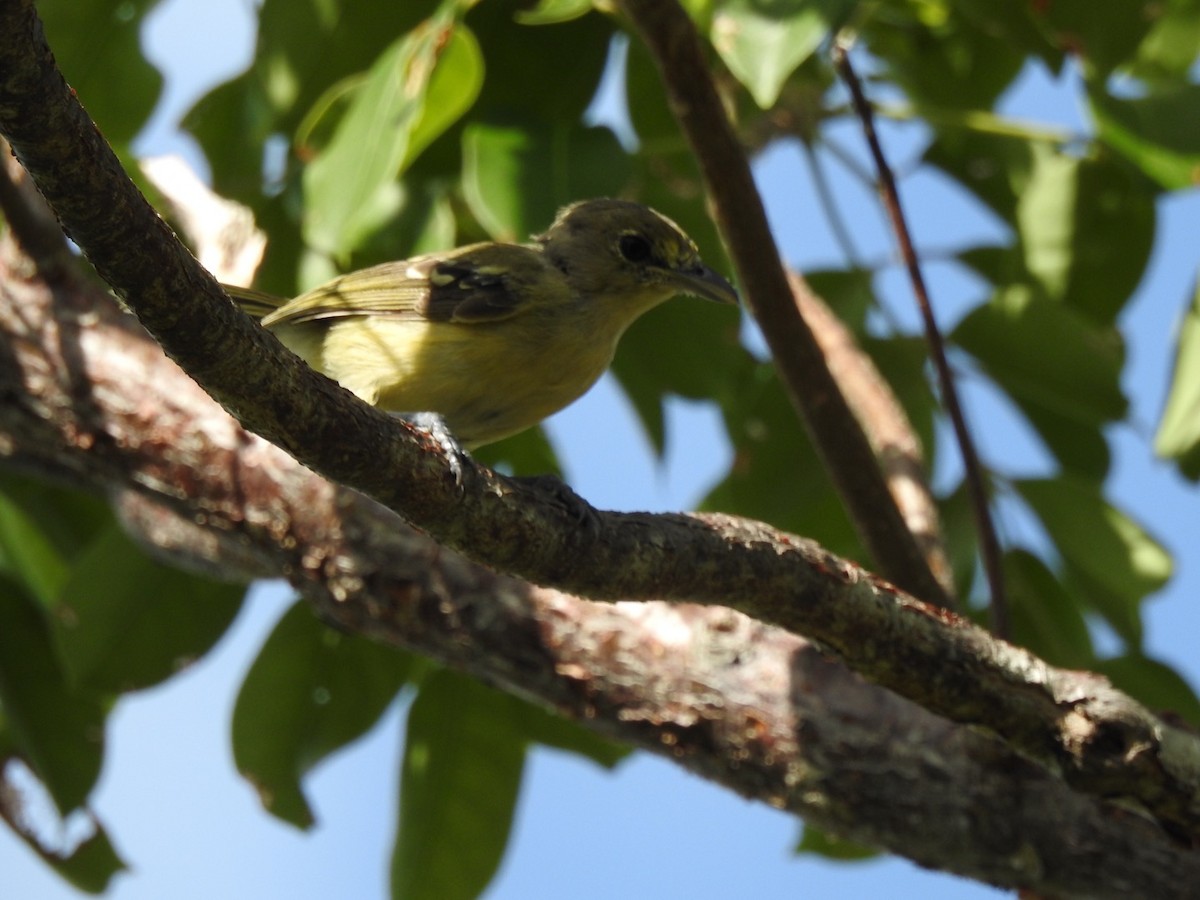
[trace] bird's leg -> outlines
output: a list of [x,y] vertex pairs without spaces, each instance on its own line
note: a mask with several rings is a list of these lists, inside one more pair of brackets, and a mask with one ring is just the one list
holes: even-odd
[[434,412],[403,413],[399,417],[427,433],[447,461],[457,486],[462,487],[464,470],[462,461],[469,456],[451,432],[442,416]]

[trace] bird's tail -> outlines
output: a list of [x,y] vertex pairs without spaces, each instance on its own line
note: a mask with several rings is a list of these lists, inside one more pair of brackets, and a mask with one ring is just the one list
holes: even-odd
[[286,299],[252,289],[223,285],[224,289],[244,312],[256,319],[261,319],[285,303]]

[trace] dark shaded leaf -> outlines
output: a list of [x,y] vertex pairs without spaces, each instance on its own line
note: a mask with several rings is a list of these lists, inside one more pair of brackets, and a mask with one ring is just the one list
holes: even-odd
[[1080,478],[1063,475],[1053,479],[1019,480],[1013,484],[1042,522],[1063,560],[1065,585],[1088,608],[1102,615],[1123,638],[1136,647],[1141,641],[1141,603],[1147,596],[1163,587],[1172,574],[1173,564],[1168,552],[1129,516],[1109,503],[1096,485]]
[[0,709],[4,711],[3,731],[7,742],[14,746],[46,787],[61,816],[83,805],[99,774],[104,748],[105,704],[97,694],[73,689],[59,665],[44,612],[16,581],[0,576]]
[[128,145],[147,122],[163,84],[160,74],[141,53],[140,33],[146,12],[156,5],[154,0],[91,0],[81,3],[70,0],[51,0],[39,3],[37,8],[58,65],[88,111],[102,129],[107,140],[118,146]]
[[227,630],[240,608],[245,587],[214,582],[150,559],[114,522],[101,532],[75,560],[54,604],[53,633],[71,682],[104,693],[117,693],[155,685],[206,653]]
[[1099,137],[1125,156],[1144,173],[1167,190],[1182,189],[1200,184],[1200,97],[1200,85],[1187,84],[1137,99],[1119,99],[1102,92],[1093,92],[1090,98],[1093,112],[1099,125]]
[[392,896],[398,900],[472,900],[484,890],[496,871],[507,843],[524,765],[526,740],[511,716],[516,701],[461,675],[441,670],[423,681],[408,718],[400,794],[400,818],[391,866]]
[[1131,653],[1124,656],[1100,661],[1094,669],[1111,679],[1115,686],[1129,694],[1155,712],[1173,714],[1183,719],[1194,728],[1200,727],[1200,702],[1193,687],[1173,668],[1162,662],[1137,653]]
[[239,771],[256,787],[263,805],[272,815],[305,829],[315,821],[300,784],[302,777],[329,755],[360,737],[378,720],[411,674],[411,658],[400,650],[334,630],[318,621],[306,603],[296,602],[277,623],[242,684],[234,711],[232,737],[235,762]]
[[1011,639],[1017,644],[1028,648],[1054,665],[1085,670],[1095,665],[1095,656],[1079,598],[1068,592],[1045,564],[1031,553],[1017,548],[1004,554],[1004,569],[1012,628]]

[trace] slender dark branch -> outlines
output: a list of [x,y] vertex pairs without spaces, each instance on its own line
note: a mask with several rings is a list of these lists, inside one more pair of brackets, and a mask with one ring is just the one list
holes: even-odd
[[810,140],[801,139],[800,144],[802,152],[811,174],[818,201],[830,226],[834,238],[845,257],[848,264],[856,268],[863,268],[862,259],[847,225],[833,196],[828,177],[819,155]]
[[943,401],[948,412],[964,463],[966,480],[980,545],[981,556],[991,595],[991,615],[993,631],[1006,638],[1010,632],[1007,598],[1002,563],[1002,552],[991,515],[983,471],[965,416],[945,350],[945,343],[936,321],[928,291],[902,208],[895,179],[885,157],[874,126],[873,114],[849,58],[846,45],[839,40],[834,45],[833,62],[850,90],[854,108],[860,120],[879,175],[879,192],[900,248],[924,324],[928,344]]
[[676,0],[621,0],[620,6],[638,30],[656,62],[673,111],[699,163],[716,218],[736,268],[740,286],[770,346],[782,382],[845,505],[863,543],[885,577],[924,600],[949,609],[954,604],[928,566],[920,548],[889,493],[869,443],[831,373],[820,348],[794,301],[744,150],[727,117],[693,23]]

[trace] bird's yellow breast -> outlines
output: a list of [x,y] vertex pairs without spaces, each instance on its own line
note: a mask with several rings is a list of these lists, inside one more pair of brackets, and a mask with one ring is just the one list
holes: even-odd
[[306,361],[363,399],[391,413],[437,412],[463,446],[469,448],[495,441],[533,426],[584,394],[610,365],[621,332],[574,320],[565,328],[562,321],[525,316],[489,323],[464,324],[379,316],[362,316],[278,328],[279,338]]

